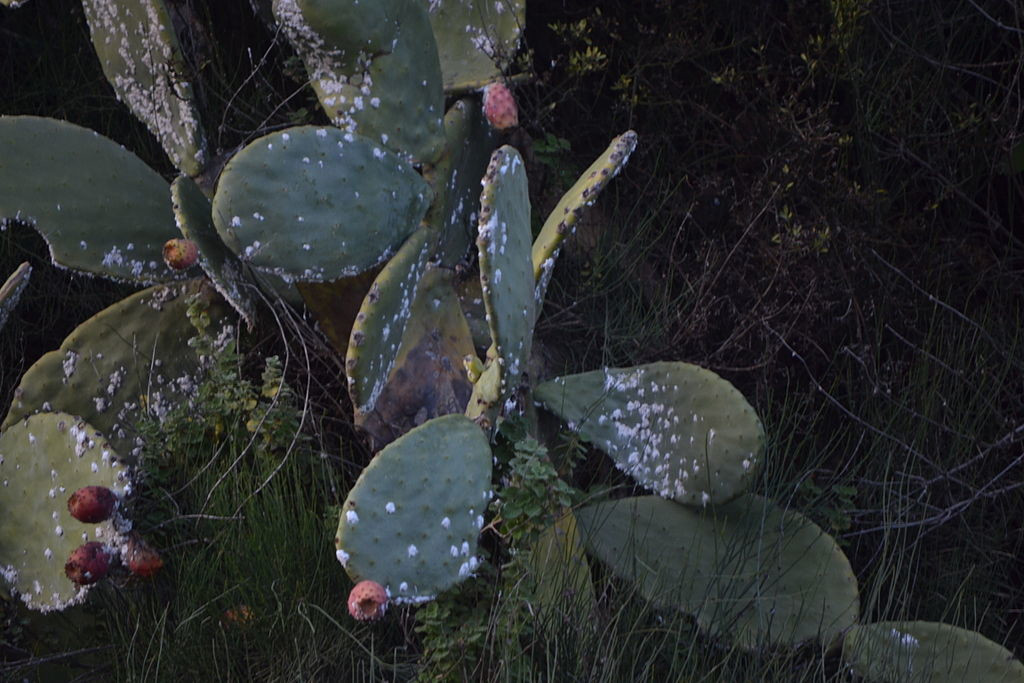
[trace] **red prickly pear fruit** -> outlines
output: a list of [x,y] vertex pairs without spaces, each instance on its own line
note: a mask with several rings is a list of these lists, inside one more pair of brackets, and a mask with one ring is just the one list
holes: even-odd
[[163,561],[159,553],[143,541],[138,535],[133,533],[128,538],[122,550],[122,561],[132,574],[141,577],[150,577],[157,573],[163,566]]
[[198,260],[198,248],[195,242],[186,239],[178,238],[167,240],[163,247],[163,257],[167,266],[175,270],[183,270],[193,265]]
[[74,518],[85,523],[98,523],[109,519],[117,504],[117,496],[109,489],[102,486],[86,486],[75,491],[69,498],[67,502],[68,511]]
[[491,126],[497,130],[506,130],[518,125],[518,110],[513,95],[503,83],[496,82],[485,86],[483,93],[483,100],[484,114]]
[[348,608],[351,615],[359,621],[372,621],[381,618],[386,610],[388,599],[385,589],[378,583],[371,580],[363,580],[355,585],[350,593],[348,600]]
[[80,546],[73,551],[65,565],[65,572],[68,578],[77,585],[86,585],[94,583],[104,578],[108,572],[110,564],[110,554],[105,546],[101,542],[92,541]]

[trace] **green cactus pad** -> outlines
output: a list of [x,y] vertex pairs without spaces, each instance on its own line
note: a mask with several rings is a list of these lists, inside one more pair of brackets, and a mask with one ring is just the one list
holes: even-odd
[[0,571],[30,608],[43,611],[59,610],[83,600],[88,587],[78,587],[65,576],[64,565],[73,550],[87,541],[98,541],[114,547],[119,545],[123,522],[117,516],[105,522],[85,524],[72,517],[67,510],[67,499],[79,488],[92,485],[105,486],[121,496],[129,490],[128,472],[120,463],[116,453],[98,431],[78,417],[63,413],[48,413],[35,415],[0,432],[0,543]]
[[486,172],[495,143],[496,137],[484,118],[478,101],[468,98],[457,101],[445,115],[446,148],[443,157],[432,167],[424,170],[424,175],[435,191],[435,201],[428,215],[428,222],[438,233],[438,242],[434,252],[441,263],[452,268],[467,257],[476,236],[480,189],[479,180]]
[[230,251],[220,238],[213,223],[211,203],[196,183],[189,176],[180,175],[171,183],[171,194],[174,213],[178,227],[184,237],[195,242],[199,250],[199,265],[221,295],[245,321],[251,331],[256,319],[256,303],[254,295],[246,276],[246,267],[236,255]]
[[121,457],[135,457],[139,444],[133,425],[142,411],[159,418],[178,403],[193,399],[201,371],[199,358],[188,347],[188,340],[197,333],[186,316],[188,295],[199,293],[208,298],[211,321],[224,319],[225,307],[214,300],[217,295],[199,279],[185,283],[156,286],[136,293],[102,311],[77,327],[64,341],[59,349],[43,355],[23,376],[2,428],[9,429],[22,418],[37,412],[63,411],[79,416],[103,432]]
[[486,428],[494,426],[499,412],[502,398],[501,379],[501,368],[492,355],[487,361],[482,373],[474,384],[473,389],[466,411],[465,415]]
[[273,133],[253,141],[228,162],[220,177],[212,206],[215,226],[226,244],[250,265],[296,281],[329,282],[367,270],[387,258],[419,225],[433,197],[429,187],[410,164],[366,138],[334,128],[300,126]]
[[438,159],[444,144],[442,121],[444,106],[440,65],[425,3],[406,0],[376,0],[362,3],[349,0],[274,0],[274,14],[283,31],[302,58],[322,107],[335,124],[351,132],[357,132],[395,151],[428,163]]
[[474,352],[471,335],[452,286],[454,274],[451,270],[429,264],[417,288],[408,323],[405,328],[393,367],[372,412],[356,412],[355,422],[371,439],[371,449],[377,450],[427,420],[443,415],[464,412],[473,389],[461,360]]
[[713,635],[726,637],[740,647],[751,651],[765,645],[795,645],[815,639],[828,646],[857,621],[859,609],[857,582],[848,561],[834,539],[802,515],[779,508],[762,497],[747,494],[727,504],[697,510],[654,496],[622,499],[589,506],[576,512],[588,549],[619,576],[634,583],[641,596],[659,606],[674,607],[695,616],[700,627]]
[[691,506],[724,503],[746,490],[761,465],[764,437],[762,423],[743,395],[724,379],[698,366],[676,362],[661,362],[624,369],[608,369],[555,378],[536,387],[534,397],[579,432],[582,437],[609,454],[618,468],[660,495]]
[[406,325],[409,321],[416,292],[430,254],[430,232],[422,229],[411,236],[381,271],[365,297],[353,324],[346,355],[346,370],[349,393],[357,413],[368,413],[373,410],[393,368]]
[[492,456],[487,438],[473,422],[460,415],[447,415],[428,421],[387,446],[367,465],[342,507],[336,539],[337,556],[353,581],[372,580],[384,586],[395,603],[420,603],[434,598],[437,594],[472,574],[477,566],[476,546],[490,497]]
[[616,176],[626,164],[637,143],[637,134],[633,131],[627,131],[613,140],[608,147],[588,168],[564,195],[547,218],[533,245],[531,253],[534,275],[537,286],[535,296],[539,313],[561,244],[567,236],[573,232],[584,209],[592,204],[610,180]]
[[497,79],[509,68],[517,52],[521,34],[525,27],[525,0],[446,0],[430,3],[430,18],[439,51],[445,93],[475,90]]
[[164,0],[82,0],[93,43],[104,73],[118,97],[155,135],[176,167],[190,176],[197,176],[203,168],[205,155],[198,113],[193,99],[191,86],[183,76],[186,71],[185,60],[173,28],[173,23]]
[[531,229],[530,224],[530,207],[525,169],[522,159],[513,147],[503,146],[494,152],[483,180],[477,244],[479,256],[480,280],[492,338],[496,349],[496,361],[500,368],[501,400],[506,399],[518,385],[529,360],[535,316],[534,281],[530,258]]
[[942,623],[917,621],[892,621],[855,625],[844,637],[842,652],[843,658],[857,674],[871,681],[938,683],[1018,683],[1024,680],[1024,665],[1010,651],[976,632]]
[[565,510],[554,525],[545,530],[531,547],[529,564],[531,571],[534,602],[543,609],[564,607],[567,601],[578,609],[582,608],[582,615],[588,614],[597,605],[589,566],[575,516],[571,510]]
[[187,277],[167,268],[162,259],[162,244],[177,233],[166,181],[126,149],[88,129],[57,120],[27,116],[0,117],[0,220],[15,219],[32,222],[48,243],[54,264],[116,279],[148,284]]
[[28,283],[32,269],[28,262],[24,262],[12,273],[0,287],[0,330],[4,327],[10,314],[19,301],[21,295]]

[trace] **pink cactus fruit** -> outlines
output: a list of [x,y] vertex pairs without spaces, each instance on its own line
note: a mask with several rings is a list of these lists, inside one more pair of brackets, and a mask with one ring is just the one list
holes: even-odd
[[359,621],[372,621],[381,618],[386,610],[388,599],[385,589],[378,583],[371,580],[363,580],[356,584],[350,593],[348,600],[348,608],[351,615]]
[[75,491],[69,498],[67,502],[68,511],[76,519],[85,523],[98,523],[109,519],[117,504],[117,496],[108,488],[101,486],[86,486]]
[[75,549],[71,554],[65,565],[65,573],[69,579],[77,585],[86,585],[94,583],[104,578],[108,572],[110,564],[110,554],[105,546],[101,542],[91,541]]
[[163,257],[167,266],[175,270],[183,270],[193,265],[198,260],[198,248],[195,242],[186,239],[178,238],[167,240],[163,247]]
[[484,114],[491,126],[497,130],[503,131],[518,126],[518,110],[514,97],[507,87],[502,82],[496,82],[488,85],[484,88],[483,97]]
[[122,551],[122,561],[132,574],[141,577],[150,577],[156,574],[163,566],[163,561],[159,553],[142,540],[137,534],[131,533],[128,537]]

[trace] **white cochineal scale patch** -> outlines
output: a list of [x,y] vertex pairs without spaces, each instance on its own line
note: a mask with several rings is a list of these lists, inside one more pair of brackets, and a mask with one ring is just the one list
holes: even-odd
[[192,97],[191,84],[179,73],[185,64],[166,8],[160,0],[86,0],[83,4],[95,47],[106,76],[113,86],[117,95],[160,141],[175,166],[191,174],[200,170],[205,160],[200,127]]
[[[370,72],[373,57],[364,51],[359,51],[353,60],[342,50],[328,45],[326,40],[308,23],[296,0],[277,0],[274,4],[275,17],[291,43],[296,46],[301,54],[312,84],[318,95],[322,105],[336,126],[352,132],[356,131],[357,123],[353,115],[357,112],[374,105]],[[354,64],[356,73],[347,74],[346,70],[352,69]]]
[[764,431],[757,416],[738,390],[710,371],[686,363],[655,363],[626,369],[609,369],[558,378],[538,387],[535,396],[548,409],[561,416],[588,441],[608,452],[620,469],[662,497],[691,505],[705,506],[730,500],[745,491],[760,465]]

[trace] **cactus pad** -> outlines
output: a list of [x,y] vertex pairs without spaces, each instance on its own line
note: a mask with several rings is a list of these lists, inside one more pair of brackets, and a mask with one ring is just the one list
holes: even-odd
[[893,621],[855,625],[844,637],[842,653],[844,659],[856,673],[872,681],[893,682],[915,681],[934,683],[974,683],[1017,682],[1024,681],[1024,664],[1008,650],[978,633],[943,623],[915,621]]
[[564,238],[573,232],[583,211],[594,202],[607,183],[618,174],[625,165],[637,144],[637,134],[633,131],[627,131],[613,140],[603,153],[599,156],[562,197],[547,218],[532,247],[532,260],[535,279],[537,283],[536,299],[539,312],[554,263]]
[[199,264],[221,296],[229,303],[252,330],[256,316],[256,301],[246,279],[246,267],[236,255],[229,250],[220,238],[213,223],[211,203],[196,183],[189,176],[180,175],[171,184],[172,204],[176,222],[183,236],[196,243],[199,249]]
[[417,603],[433,599],[437,594],[472,574],[478,563],[476,555],[477,539],[484,522],[483,515],[491,496],[491,453],[487,438],[473,422],[460,415],[448,415],[428,421],[387,446],[366,467],[342,507],[336,540],[337,557],[353,581],[372,580],[384,586],[395,603]]
[[322,107],[335,124],[351,132],[357,132],[395,151],[427,163],[436,160],[444,147],[442,120],[444,107],[440,65],[425,3],[405,0],[377,0],[361,3],[348,0],[274,0],[274,14],[283,31],[302,58]]
[[405,328],[409,320],[416,291],[430,255],[430,232],[422,229],[411,236],[381,271],[364,299],[353,325],[346,356],[346,369],[349,393],[357,413],[367,413],[373,410],[394,365]]
[[121,496],[129,489],[128,475],[114,451],[98,431],[77,417],[63,413],[37,414],[0,432],[0,554],[0,571],[29,607],[41,611],[60,610],[83,599],[88,589],[74,585],[65,575],[64,564],[73,550],[87,541],[97,541],[116,547],[120,541],[123,522],[118,515],[104,522],[85,524],[73,518],[68,511],[67,500],[78,488],[86,486],[105,486]]
[[504,146],[494,152],[483,180],[477,244],[479,255],[480,278],[489,325],[496,352],[495,362],[500,366],[501,401],[518,386],[529,359],[535,318],[534,281],[530,258],[531,229],[530,224],[530,209],[525,168],[522,160],[515,148]]
[[210,318],[216,321],[225,317],[224,305],[213,301],[216,294],[198,279],[185,283],[156,286],[136,293],[102,311],[77,327],[64,341],[59,349],[43,355],[23,376],[2,428],[10,428],[23,417],[37,412],[62,411],[79,416],[104,433],[116,451],[124,457],[136,456],[139,444],[132,425],[142,412],[160,418],[178,403],[192,400],[201,371],[199,358],[188,347],[187,341],[197,333],[186,316],[188,295],[197,293],[208,298]]
[[213,204],[214,223],[225,243],[250,265],[293,280],[323,282],[357,274],[381,262],[418,227],[433,197],[428,185],[409,164],[367,138],[334,128],[303,126],[280,131],[255,140],[231,159],[221,174]]
[[486,171],[495,142],[495,137],[483,117],[477,102],[469,97],[456,102],[445,115],[446,147],[444,156],[432,167],[425,170],[425,176],[434,189],[436,198],[428,218],[429,224],[439,232],[436,254],[442,264],[453,267],[467,257],[476,236],[480,189],[479,180]]
[[502,72],[508,69],[517,51],[520,37],[525,27],[525,0],[446,0],[430,3],[430,18],[439,51],[445,93],[462,92],[478,89],[502,76]]
[[686,363],[661,362],[624,369],[608,369],[556,378],[535,388],[535,398],[581,433],[582,437],[610,455],[618,468],[660,495],[691,506],[725,502],[745,491],[761,464],[764,437],[762,423],[741,393],[725,380],[710,371]]
[[118,97],[155,135],[176,167],[191,176],[199,175],[206,160],[198,114],[192,95],[191,85],[184,79],[185,61],[164,0],[82,0],[93,43],[104,73]]
[[588,548],[617,575],[634,583],[642,596],[659,606],[674,607],[695,616],[700,627],[714,635],[724,635],[744,649],[752,650],[764,645],[796,645],[815,638],[827,646],[857,621],[859,609],[857,582],[848,561],[832,537],[797,512],[783,510],[760,497],[747,494],[725,505],[696,510],[655,496],[622,499],[589,506],[576,512]]
[[24,262],[12,273],[0,287],[0,330],[4,327],[11,312],[17,304],[21,295],[28,283],[32,269],[28,262]]
[[134,155],[91,130],[53,119],[25,116],[0,117],[0,221],[11,218],[33,222],[48,244],[54,264],[122,280],[149,284],[187,277],[166,267],[161,256],[164,242],[176,232],[166,181]]
[[443,415],[464,412],[473,389],[461,359],[474,352],[469,329],[452,286],[453,272],[447,269],[429,264],[420,282],[392,369],[373,410],[367,413],[356,412],[356,422],[371,439],[371,448],[377,450],[426,420]]

